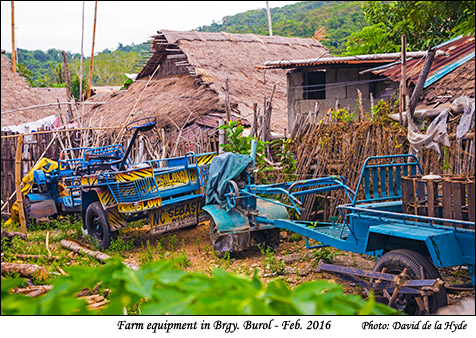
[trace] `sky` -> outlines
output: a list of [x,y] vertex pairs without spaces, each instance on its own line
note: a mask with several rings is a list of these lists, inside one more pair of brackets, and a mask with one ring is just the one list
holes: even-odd
[[[229,16],[249,10],[266,8],[266,1],[98,1],[97,11],[96,34],[94,52],[99,52],[105,49],[115,50],[121,42],[123,45],[138,44],[148,41],[160,29],[183,31],[195,29],[200,26],[209,25],[214,21],[219,23],[224,16]],[[51,48],[77,53],[81,52],[83,1],[14,1],[14,15],[16,48],[45,51]],[[8,52],[12,50],[12,19],[11,1],[1,1],[1,48]],[[87,56],[91,54],[94,19],[94,1],[84,1],[84,27],[83,54]],[[268,1],[270,8],[281,7],[299,1]]]

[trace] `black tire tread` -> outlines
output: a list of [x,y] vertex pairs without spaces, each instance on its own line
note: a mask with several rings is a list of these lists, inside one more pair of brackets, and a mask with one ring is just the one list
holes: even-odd
[[[86,228],[95,246],[100,250],[108,248],[112,240],[117,239],[118,231],[111,232],[108,221],[107,215],[102,206],[101,202],[97,201],[90,204],[87,208],[85,215],[85,222]],[[92,220],[95,215],[99,216],[101,220],[103,228],[103,238],[100,242],[94,235]]]
[[[424,274],[425,279],[436,279],[441,277],[435,266],[424,256],[414,251],[407,249],[396,249],[384,254],[377,262],[374,267],[374,271],[381,271],[385,267],[392,266],[401,272],[407,266],[408,274],[409,279],[421,279],[420,271],[420,267],[423,267]],[[439,307],[443,307],[447,305],[447,294],[446,290],[443,286],[439,293],[430,296],[430,313],[435,313]],[[396,273],[390,269],[390,270],[386,273]]]

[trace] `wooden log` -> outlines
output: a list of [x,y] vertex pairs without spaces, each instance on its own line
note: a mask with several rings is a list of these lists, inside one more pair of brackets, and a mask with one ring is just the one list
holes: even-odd
[[410,116],[413,120],[413,117],[416,105],[422,91],[425,82],[429,73],[433,60],[435,56],[435,49],[430,48],[426,56],[426,58],[421,71],[414,90],[412,93],[409,104],[409,108]]
[[25,288],[16,288],[12,290],[12,293],[18,293],[23,294],[30,297],[37,297],[49,291],[53,288],[53,285],[31,285]]
[[1,275],[18,273],[22,277],[30,278],[34,277],[38,279],[46,279],[49,275],[47,270],[43,267],[33,264],[15,263],[1,262]]
[[[79,253],[86,254],[94,258],[103,263],[108,259],[112,257],[106,254],[99,251],[94,251],[81,246],[77,243],[71,241],[65,240],[61,240],[60,244],[65,248],[71,250],[76,253]],[[137,270],[140,268],[136,265],[131,263],[125,262],[124,263],[125,265],[133,270]]]
[[42,255],[35,255],[19,254],[15,254],[15,257],[18,259],[27,260],[32,259],[34,260],[45,259],[49,261],[53,261],[61,259],[60,258],[56,256],[52,256],[50,257]]
[[19,232],[10,232],[4,231],[2,228],[1,233],[1,239],[6,239],[10,240],[15,237],[18,237],[26,241],[28,240],[27,235],[27,234]]

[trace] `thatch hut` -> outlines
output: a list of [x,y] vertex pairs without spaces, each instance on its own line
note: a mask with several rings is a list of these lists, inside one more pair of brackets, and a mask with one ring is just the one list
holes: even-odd
[[282,134],[287,126],[286,80],[284,70],[260,71],[254,66],[270,59],[287,59],[299,57],[319,57],[329,52],[321,43],[311,39],[274,36],[259,36],[252,34],[206,33],[194,31],[180,32],[162,30],[152,37],[151,56],[127,91],[121,91],[111,94],[94,96],[89,100],[107,102],[106,104],[87,108],[87,113],[104,126],[118,126],[134,119],[149,116],[156,116],[159,127],[187,125],[191,128],[215,128],[218,119],[226,117],[226,102],[229,102],[232,118],[251,121],[255,103],[262,112],[264,98],[272,99],[272,113],[271,130]]
[[[67,102],[66,88],[34,88],[30,87],[25,78],[12,71],[12,62],[2,53],[1,58],[1,121],[2,127],[11,126],[32,122],[54,115],[58,112],[58,106],[44,106],[47,104],[59,102]],[[24,110],[16,110],[33,106],[41,106],[35,108]],[[62,105],[60,109],[66,115],[66,106]]]

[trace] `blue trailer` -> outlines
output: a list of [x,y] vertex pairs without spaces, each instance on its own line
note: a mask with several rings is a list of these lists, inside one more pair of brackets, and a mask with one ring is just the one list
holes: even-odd
[[[422,173],[420,165],[413,155],[371,156],[364,163],[359,181],[355,192],[346,185],[343,178],[334,176],[303,181],[269,185],[255,185],[249,169],[246,184],[235,182],[236,178],[224,180],[221,191],[222,200],[217,203],[209,203],[203,208],[211,217],[211,232],[215,237],[215,250],[233,251],[245,248],[254,234],[260,234],[258,238],[271,245],[277,243],[274,234],[282,228],[305,236],[308,249],[331,246],[341,250],[373,256],[378,259],[373,271],[331,266],[320,262],[319,269],[349,276],[359,285],[381,291],[383,299],[389,304],[411,314],[430,313],[447,304],[446,291],[442,283],[437,267],[467,266],[475,286],[475,220],[455,220],[404,213],[402,205],[402,177]],[[340,213],[340,222],[336,219],[326,222],[308,222],[290,219],[287,210],[293,210],[300,215],[300,206],[305,195],[326,192],[333,190],[343,190],[350,202],[337,207]],[[309,240],[316,241],[320,243],[312,246]],[[213,161],[209,175],[213,175]],[[280,202],[284,199],[287,203]]]
[[[154,118],[145,118],[130,123],[129,128],[134,134],[127,150],[119,144],[101,147],[67,149],[62,152],[56,170],[34,170],[34,181],[31,188],[25,195],[25,215],[30,222],[39,218],[61,214],[80,213],[83,221],[83,226],[88,232],[96,246],[100,249],[107,248],[117,236],[119,229],[126,227],[129,222],[142,219],[148,219],[151,233],[161,233],[195,225],[207,219],[207,215],[201,210],[205,193],[204,186],[209,166],[216,153],[195,154],[191,152],[179,157],[155,160],[134,164],[129,160],[129,155],[138,133],[150,130],[156,125]],[[80,158],[67,158],[65,154],[74,152],[82,154]]]

